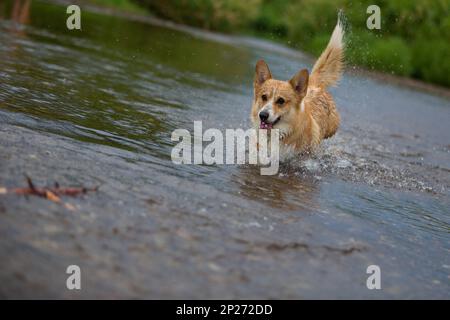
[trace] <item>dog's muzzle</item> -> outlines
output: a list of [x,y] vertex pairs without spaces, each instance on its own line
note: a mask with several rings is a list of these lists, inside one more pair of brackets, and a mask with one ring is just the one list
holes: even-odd
[[260,119],[260,129],[272,129],[275,124],[280,120],[280,117],[276,118],[275,121],[272,122],[268,121],[269,117],[269,113],[265,111],[261,111],[259,115]]

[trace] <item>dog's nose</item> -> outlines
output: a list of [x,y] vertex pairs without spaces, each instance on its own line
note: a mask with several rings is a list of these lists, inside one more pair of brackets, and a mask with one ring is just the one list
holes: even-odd
[[259,114],[259,116],[260,120],[265,122],[269,117],[269,113],[266,111],[261,111]]

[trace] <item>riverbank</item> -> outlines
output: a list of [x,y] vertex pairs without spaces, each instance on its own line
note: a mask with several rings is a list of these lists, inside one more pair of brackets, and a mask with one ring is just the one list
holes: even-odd
[[[179,30],[189,29],[198,31],[206,35],[210,32],[208,30],[192,27],[169,20],[159,18],[150,11],[128,0],[80,0],[76,1],[62,0],[49,0],[53,2],[68,4],[73,2],[78,3],[88,10],[99,13],[106,13],[125,18],[149,23]],[[390,72],[385,72],[362,66],[353,64],[347,60],[347,66],[346,71],[353,74],[358,74],[370,77],[378,81],[385,82],[396,85],[405,86],[415,90],[418,90],[450,99],[450,88],[441,85],[423,81],[423,80],[397,74]],[[257,33],[247,29],[242,31],[248,36],[253,35],[259,36],[292,49],[291,42],[267,34]],[[313,54],[306,52],[302,52],[313,63],[316,58]],[[231,38],[240,37],[237,35],[221,33],[224,38],[230,37]],[[215,38],[217,37],[217,33],[213,33]],[[323,48],[325,47],[326,43],[324,43]],[[246,38],[246,35],[241,36]]]
[[[314,55],[319,55],[325,45],[336,22],[337,10],[344,9],[347,32],[347,60],[350,64],[401,76],[405,76],[448,87],[450,83],[450,63],[447,58],[450,47],[450,19],[448,15],[450,11],[450,0],[429,2],[421,1],[413,4],[393,2],[380,2],[380,30],[369,30],[365,24],[368,17],[367,8],[372,5],[371,1],[327,0],[316,1],[306,0],[297,1],[291,0],[274,1],[266,0],[253,0],[244,2],[233,0],[199,0],[181,1],[172,0],[162,1],[134,0],[134,2],[148,9],[156,16],[179,23],[214,31],[238,34],[248,34],[273,40]],[[104,2],[126,1],[124,0],[100,0]]]

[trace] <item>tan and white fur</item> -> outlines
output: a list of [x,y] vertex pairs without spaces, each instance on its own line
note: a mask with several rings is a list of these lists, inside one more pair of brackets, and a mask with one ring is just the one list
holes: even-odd
[[262,129],[279,129],[281,143],[280,147],[298,152],[311,151],[319,145],[321,141],[334,135],[339,127],[340,118],[333,99],[327,88],[331,86],[336,85],[343,71],[344,46],[343,39],[344,32],[340,18],[333,32],[329,43],[316,62],[310,76],[307,69],[301,70],[288,81],[274,80],[268,66],[262,59],[257,62],[254,83],[254,96],[251,114],[251,119],[255,127]]

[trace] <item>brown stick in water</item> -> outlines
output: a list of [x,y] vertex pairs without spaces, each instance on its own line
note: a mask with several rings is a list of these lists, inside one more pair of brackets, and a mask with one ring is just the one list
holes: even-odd
[[97,191],[99,187],[88,188],[84,187],[70,187],[66,188],[60,187],[58,183],[55,183],[55,187],[51,188],[40,188],[35,186],[32,181],[30,177],[26,176],[28,187],[26,188],[19,188],[11,189],[9,192],[21,195],[33,195],[45,198],[52,201],[56,202],[60,202],[60,196],[70,196],[74,197],[89,192],[93,192]]

